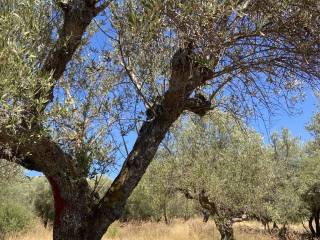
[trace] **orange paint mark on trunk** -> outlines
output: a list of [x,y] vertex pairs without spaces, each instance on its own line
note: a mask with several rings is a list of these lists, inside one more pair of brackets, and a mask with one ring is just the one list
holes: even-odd
[[66,202],[62,197],[60,188],[56,181],[55,181],[53,177],[48,177],[49,182],[51,185],[52,190],[54,199],[55,217],[54,225],[55,224],[60,225],[61,221],[60,219],[62,211],[66,206],[67,203]]

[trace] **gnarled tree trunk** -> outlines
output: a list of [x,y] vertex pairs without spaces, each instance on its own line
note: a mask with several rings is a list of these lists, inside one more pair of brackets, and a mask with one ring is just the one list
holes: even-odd
[[310,232],[311,232],[311,236],[314,237],[316,236],[316,234],[315,230],[313,226],[313,218],[315,217],[311,216],[309,219],[308,223]]
[[[197,86],[206,80],[211,76],[206,69],[200,68],[192,65],[191,54],[189,49],[181,49],[173,56],[172,63],[172,76],[169,89],[165,94],[163,100],[160,104],[153,106],[153,115],[143,123],[139,132],[138,137],[119,174],[113,182],[105,195],[97,201],[91,193],[87,182],[81,174],[81,169],[67,160],[59,148],[61,163],[68,165],[65,169],[62,164],[54,175],[45,173],[51,173],[51,168],[44,172],[51,184],[54,195],[56,218],[54,225],[54,240],[69,239],[67,240],[80,239],[100,240],[110,225],[110,224],[121,217],[126,202],[133,190],[140,180],[154,156],[161,142],[171,126],[178,118],[184,110],[189,110],[201,115],[212,108],[205,100],[189,98],[190,95]],[[65,174],[73,171],[72,165],[75,169],[73,174]],[[190,71],[195,73],[190,76]],[[56,160],[51,162],[56,164]],[[55,159],[53,155],[51,159]]]
[[204,222],[208,219],[210,215],[213,216],[216,226],[221,236],[221,240],[234,240],[234,237],[232,225],[234,221],[231,218],[230,220],[220,215],[216,205],[213,201],[210,200],[205,191],[205,190],[200,191],[200,193],[196,194],[195,194],[190,191],[186,189],[178,188],[177,190],[181,191],[185,196],[188,199],[194,199],[198,200],[203,210],[202,212],[206,214],[204,218]]
[[[312,212],[312,214],[309,219],[308,223],[309,229],[311,233],[311,236],[314,237],[319,238],[320,236],[320,211],[317,209],[313,209]],[[313,226],[313,222],[315,223]],[[314,227],[315,225],[315,229]]]
[[[180,49],[173,56],[171,62],[171,76],[168,89],[164,95],[161,102],[152,106],[147,113],[148,117],[141,126],[138,137],[121,170],[104,196],[100,200],[95,197],[86,179],[86,173],[76,157],[70,155],[47,135],[38,137],[37,132],[42,129],[42,123],[38,121],[38,116],[53,99],[53,90],[57,81],[63,74],[69,61],[80,44],[86,28],[94,17],[112,1],[108,0],[96,7],[98,1],[90,0],[70,0],[58,2],[64,14],[64,22],[59,30],[59,37],[53,47],[48,53],[40,73],[44,75],[52,74],[52,86],[49,92],[38,91],[33,98],[45,100],[41,110],[29,109],[25,114],[33,120],[30,128],[21,127],[22,131],[13,136],[7,133],[5,128],[0,129],[0,145],[11,149],[10,153],[0,148],[0,157],[9,161],[15,161],[19,158],[19,164],[30,170],[35,170],[44,173],[51,185],[54,197],[55,217],[53,235],[54,240],[100,240],[111,224],[121,216],[126,202],[132,192],[137,185],[156,153],[159,146],[171,126],[185,110],[191,111],[201,116],[212,109],[211,103],[203,97],[190,97],[195,89],[203,84],[214,76],[213,70],[198,65],[191,47]],[[20,136],[30,136],[27,142],[19,142]]]
[[218,230],[221,236],[221,240],[234,240],[234,234],[232,226],[232,221],[230,220],[215,218],[215,223]]
[[92,217],[92,207],[94,203],[94,197],[90,193],[90,189],[85,179],[76,181],[71,181],[66,185],[64,181],[61,181],[61,179],[54,176],[47,176],[51,186],[53,194],[54,200],[55,216],[53,228],[53,240],[61,240],[68,239],[72,240],[77,239],[91,239],[95,240],[101,239],[101,237],[95,237],[91,235],[91,226],[93,222],[91,221]]
[[315,224],[316,230],[315,228],[316,233],[315,235],[316,237],[320,237],[320,215],[319,217],[320,211],[318,210],[316,210],[314,214],[314,218]]

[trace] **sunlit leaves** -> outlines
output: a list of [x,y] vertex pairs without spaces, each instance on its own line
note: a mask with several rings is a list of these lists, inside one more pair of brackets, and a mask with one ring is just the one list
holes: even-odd
[[[0,105],[1,123],[13,130],[21,123],[23,116],[25,110],[32,107],[36,109],[41,106],[43,99],[34,99],[34,96],[38,91],[51,89],[51,85],[49,81],[50,76],[45,76],[38,74],[40,61],[43,56],[45,48],[45,43],[49,43],[49,36],[50,32],[44,32],[49,29],[47,25],[49,6],[39,1],[30,0],[24,1],[6,1],[5,5],[0,12],[0,24],[1,28],[0,41],[0,80]],[[27,122],[32,119],[26,119],[23,121]]]
[[237,122],[229,115],[218,111],[214,111],[205,118],[200,121],[196,119],[187,121],[183,123],[181,129],[175,133],[175,138],[173,156],[168,159],[175,162],[176,185],[181,188],[188,189],[196,194],[204,190],[211,200],[217,205],[220,216],[228,218],[235,217],[241,212],[254,213],[260,208],[262,200],[270,187],[272,178],[270,168],[267,167],[269,162],[260,136],[253,131],[244,126],[241,122]]

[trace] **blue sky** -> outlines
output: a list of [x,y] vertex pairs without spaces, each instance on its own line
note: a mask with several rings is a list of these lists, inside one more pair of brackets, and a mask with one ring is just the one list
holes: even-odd
[[[268,143],[272,132],[279,131],[283,128],[288,128],[292,135],[301,139],[302,143],[308,141],[312,136],[307,132],[305,128],[306,124],[310,121],[313,115],[317,111],[318,100],[314,95],[311,90],[306,92],[306,96],[305,100],[297,105],[298,113],[294,115],[289,115],[285,110],[279,111],[276,115],[271,117],[269,121],[266,122],[260,119],[253,121],[249,124],[252,127],[257,131],[262,134],[266,143]],[[103,32],[100,31],[91,38],[91,45],[99,50],[111,48],[111,43],[107,39]],[[131,149],[135,141],[136,137],[136,133],[132,133],[126,138],[126,142],[129,149]],[[112,28],[108,22],[102,25],[106,32],[110,33],[111,37],[113,34]],[[26,171],[27,176],[36,176],[40,174],[34,171]],[[117,172],[118,171],[114,171],[110,174],[112,178],[116,176]],[[119,161],[119,165],[123,164]]]
[[291,115],[284,110],[280,112],[271,118],[270,122],[265,124],[262,120],[256,122],[251,126],[253,127],[264,136],[264,139],[267,143],[271,133],[275,131],[279,131],[283,128],[288,128],[292,135],[300,138],[302,142],[306,142],[306,141],[310,140],[311,136],[308,132],[305,127],[310,121],[312,117],[317,110],[318,102],[319,101],[309,89],[306,94],[305,100],[296,106],[298,113]]
[[[250,125],[254,128],[264,136],[264,141],[267,142],[271,133],[275,131],[279,131],[283,128],[288,128],[292,134],[294,136],[298,137],[304,142],[308,141],[312,136],[306,131],[305,127],[311,119],[313,115],[317,110],[318,100],[311,91],[308,91],[306,95],[305,101],[297,105],[297,109],[301,110],[300,114],[290,115],[284,110],[280,112],[275,116],[271,118],[270,122],[266,123],[261,120],[257,120]],[[130,134],[126,139],[129,148],[132,148],[137,134]],[[25,173],[29,176],[38,176],[40,173],[33,171],[28,171]],[[113,178],[116,176],[117,172],[113,171],[110,177]]]

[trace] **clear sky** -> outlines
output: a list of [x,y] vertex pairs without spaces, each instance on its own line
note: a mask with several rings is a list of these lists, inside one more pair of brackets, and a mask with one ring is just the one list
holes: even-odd
[[[279,131],[283,128],[288,128],[292,135],[300,138],[304,142],[308,141],[312,136],[307,132],[305,128],[306,124],[310,121],[313,115],[317,109],[318,101],[311,91],[306,94],[305,101],[297,105],[297,109],[301,110],[300,114],[290,115],[284,111],[280,112],[275,116],[271,118],[270,122],[265,123],[264,121],[260,120],[256,121],[251,124],[253,128],[254,128],[264,136],[265,142],[268,142],[271,133],[275,131]],[[131,134],[126,140],[130,149],[133,146],[136,136],[135,134]],[[25,173],[29,176],[38,176],[40,173],[33,171],[28,171]],[[111,174],[111,178],[115,177],[117,173],[114,170]]]
[[284,110],[280,112],[276,115],[271,118],[270,122],[265,124],[262,120],[256,122],[252,124],[252,128],[253,127],[264,136],[264,140],[268,141],[270,134],[275,131],[279,131],[283,128],[288,128],[292,135],[300,138],[304,142],[308,141],[312,137],[308,132],[305,127],[310,121],[312,117],[317,110],[317,106],[319,105],[319,98],[318,100],[310,90],[306,94],[305,100],[296,106],[299,113],[292,115],[289,114]]
[[[308,141],[311,137],[309,133],[305,129],[306,124],[310,121],[313,115],[316,111],[319,103],[317,99],[311,91],[307,91],[305,101],[297,105],[297,109],[299,113],[294,115],[290,115],[284,110],[271,117],[270,121],[266,122],[260,119],[251,122],[250,126],[257,130],[258,132],[262,134],[266,143],[268,143],[270,138],[270,134],[275,131],[279,131],[283,128],[288,128],[292,135],[300,138],[304,142]],[[105,49],[111,46],[103,32],[100,31],[91,38],[91,45],[98,49],[98,50]],[[126,140],[129,150],[133,145],[137,135],[133,133],[128,136]],[[107,23],[102,27],[111,35],[113,35],[112,29],[109,23]],[[28,171],[25,173],[29,176],[36,176],[40,174],[34,171]],[[113,171],[111,174],[112,178],[116,176],[117,172]],[[121,165],[121,162],[118,163]]]

